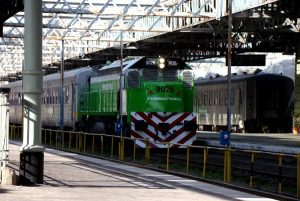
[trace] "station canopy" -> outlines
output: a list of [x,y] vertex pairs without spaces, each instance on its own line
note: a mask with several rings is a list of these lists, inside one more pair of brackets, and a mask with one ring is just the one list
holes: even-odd
[[[64,42],[64,58],[83,58],[89,53],[112,47],[120,47],[120,41],[124,45],[181,28],[184,24],[172,24],[171,19],[187,17],[192,19],[194,23],[210,19],[215,16],[214,5],[209,1],[205,2],[206,7],[191,6],[184,0],[79,0],[43,0],[42,6],[43,24],[43,53],[42,60],[43,66],[53,64],[61,59],[62,39]],[[3,23],[3,35],[0,39],[0,76],[21,71],[23,63],[24,43],[24,12],[22,11],[12,16]],[[190,10],[197,7],[200,9],[194,10]]]
[[[221,18],[227,15],[227,1],[221,0],[107,0],[42,0],[43,39],[42,59],[43,69],[59,69],[63,45],[64,49],[64,60],[72,65],[83,66],[82,61],[76,65],[76,61],[93,60],[97,63],[104,63],[108,60],[116,57],[105,57],[108,49],[115,50],[114,54],[119,51],[122,43],[122,49],[137,49],[138,42],[152,39],[159,42],[158,36],[164,43],[165,52],[169,52],[168,47],[178,45],[177,49],[195,46],[198,50],[205,42],[205,48],[226,48],[227,20]],[[0,40],[0,77],[21,72],[24,61],[24,12],[20,11],[3,21],[3,28]],[[274,2],[287,2],[278,0],[258,0],[254,1],[234,0],[233,12],[237,13],[246,9],[256,8],[250,12],[245,12],[236,19],[246,19],[260,18],[264,20],[271,19],[271,15],[278,16],[282,11],[276,9]],[[237,35],[238,40],[244,36],[249,38],[245,33],[248,23],[251,30],[264,30],[267,25],[258,20],[257,27],[253,22],[249,23],[239,20],[235,20],[238,29],[242,29],[244,33]],[[17,4],[23,0],[1,0],[1,6],[9,2],[19,8]],[[268,26],[273,29],[269,24],[277,21],[281,24],[287,20],[286,16],[281,20],[268,20]],[[192,34],[200,32],[204,35],[200,37]],[[189,37],[185,37],[184,32],[190,32]],[[151,48],[156,50],[162,46],[159,45]],[[264,5],[263,9],[256,7]],[[1,12],[7,12],[3,7]],[[251,44],[261,44],[256,41]],[[137,53],[144,54],[138,49]],[[98,59],[100,54],[103,60]],[[260,38],[264,36],[260,32]],[[253,35],[251,40],[256,39]],[[299,0],[288,0],[294,2]]]

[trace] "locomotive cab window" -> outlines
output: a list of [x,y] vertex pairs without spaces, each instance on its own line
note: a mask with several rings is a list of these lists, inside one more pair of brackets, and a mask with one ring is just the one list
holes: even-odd
[[127,80],[127,84],[129,88],[139,88],[140,83],[139,78],[139,72],[137,71],[130,71],[128,74]]
[[158,81],[158,74],[159,74],[157,69],[143,69],[143,80],[146,81]]

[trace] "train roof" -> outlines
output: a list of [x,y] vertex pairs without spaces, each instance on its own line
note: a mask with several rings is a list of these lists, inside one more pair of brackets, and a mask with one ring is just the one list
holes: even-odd
[[[293,83],[293,80],[290,78],[286,76],[278,74],[264,73],[259,73],[257,74],[252,74],[236,75],[232,75],[231,78],[231,82],[236,82],[248,80],[252,80],[267,79],[265,78],[272,79],[279,79],[288,81],[292,83]],[[209,78],[202,79],[204,78],[198,78],[195,82],[196,85],[203,84],[215,84],[227,82],[227,76],[223,77]]]
[[15,81],[3,84],[2,86],[1,84],[1,88],[10,88],[21,85],[22,81],[23,80],[19,80]]
[[[99,69],[99,71],[105,70],[113,68],[120,68],[121,64],[121,61],[119,60],[117,60],[108,65],[106,65]],[[131,67],[133,62],[133,64],[135,63],[143,57],[139,57],[131,60],[124,60],[122,64],[123,65],[123,69],[125,69],[129,63]]]
[[[93,69],[93,67],[87,66],[88,67],[83,67],[75,69],[69,70],[64,72],[64,78],[68,78],[83,72],[88,71],[92,69]],[[59,73],[58,71],[57,73],[45,75],[43,78],[44,82],[45,81],[51,80],[55,78],[59,78],[61,75],[60,71]]]
[[[88,67],[83,67],[66,71],[64,73],[64,78],[68,78],[73,76],[79,73],[81,73],[93,69],[93,67],[92,67],[86,66]],[[54,79],[60,78],[61,75],[60,72],[55,73],[46,75],[43,76],[43,81],[46,81]],[[22,81],[23,80],[16,80],[18,81],[10,82],[6,84],[1,85],[1,87],[7,87],[9,88],[21,85]]]

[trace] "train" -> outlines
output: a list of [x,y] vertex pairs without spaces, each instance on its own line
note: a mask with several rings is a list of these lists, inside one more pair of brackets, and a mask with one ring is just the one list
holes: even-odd
[[[288,133],[292,132],[292,115],[294,103],[294,83],[291,78],[278,74],[271,74],[260,72],[262,73],[252,74],[236,75],[231,77],[231,132],[263,133]],[[213,131],[227,130],[227,76],[221,77],[203,79],[199,79],[195,80],[194,110],[197,115],[197,123],[200,130]]]
[[[104,133],[121,135],[137,139],[136,144],[140,147],[145,147],[146,143],[145,139],[148,139],[150,147],[156,148],[163,148],[168,146],[175,147],[182,145],[192,144],[196,137],[196,114],[193,110],[194,80],[192,68],[180,59],[174,58],[161,58],[138,57],[136,58],[128,58],[116,61],[101,67],[85,67],[64,72],[63,97],[64,120],[63,123],[65,129],[97,133]],[[60,72],[43,76],[43,92],[41,100],[42,126],[46,128],[56,128],[60,126],[60,113],[61,99],[60,95],[61,83],[61,77]],[[21,81],[12,82],[7,85],[11,90],[9,98],[10,110],[10,124],[20,124],[22,111],[22,81]]]

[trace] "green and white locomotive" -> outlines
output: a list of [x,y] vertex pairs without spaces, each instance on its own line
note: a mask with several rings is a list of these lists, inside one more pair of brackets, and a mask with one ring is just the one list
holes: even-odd
[[[193,111],[193,104],[194,82],[192,70],[186,63],[179,59],[172,59],[139,57],[134,59],[124,59],[122,66],[122,75],[120,61],[113,62],[109,65],[101,67],[86,67],[65,72],[64,75],[64,104],[64,129],[79,130],[96,133],[104,133],[111,134],[115,133],[115,125],[122,128],[122,136],[146,139],[147,137],[151,141],[170,143],[176,147],[173,143],[190,144],[194,141],[196,133],[196,115]],[[60,127],[60,108],[61,104],[60,89],[60,72],[55,74],[47,75],[43,77],[42,114],[42,127],[55,128]],[[10,123],[16,124],[20,124],[21,120],[22,102],[22,81],[18,81],[7,85],[11,88],[10,100]],[[152,143],[151,147],[166,147],[167,145]],[[141,147],[145,147],[144,139],[136,142]],[[122,121],[122,126],[118,123]]]
[[[193,103],[194,83],[192,70],[186,63],[179,59],[150,58],[142,57],[141,58],[124,61],[122,65],[122,76],[121,74],[121,64],[119,60],[107,66],[102,67],[99,71],[99,76],[90,78],[89,85],[80,93],[79,114],[82,119],[81,123],[96,132],[109,132],[114,128],[114,123],[119,122],[122,115],[122,126],[124,135],[131,136],[135,138],[147,138],[151,141],[178,143],[181,144],[191,144],[195,137],[196,131],[196,116],[193,112]],[[167,145],[157,144],[151,144],[152,147],[164,147]],[[144,147],[144,140],[136,142],[139,146]]]

